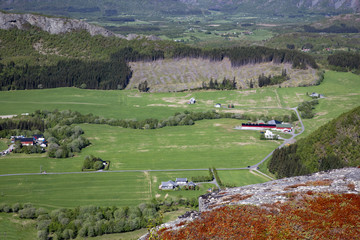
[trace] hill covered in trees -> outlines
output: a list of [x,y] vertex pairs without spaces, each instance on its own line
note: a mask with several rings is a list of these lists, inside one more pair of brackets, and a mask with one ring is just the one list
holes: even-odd
[[280,178],[307,174],[327,170],[360,165],[360,106],[344,114],[324,125],[305,138],[300,140],[292,145],[275,150],[275,151],[269,163],[268,167],[270,171]]
[[99,35],[93,36],[85,30],[66,33],[58,35],[45,32],[35,26],[28,26],[26,31],[14,28],[9,30],[0,30],[0,41],[4,47],[0,49],[0,83],[1,90],[29,89],[63,87],[77,87],[95,89],[125,89],[132,75],[128,62],[141,61],[155,61],[159,59],[197,58],[215,61],[221,61],[227,56],[230,60],[232,66],[236,67],[248,64],[256,64],[265,62],[284,63],[291,63],[293,68],[303,69],[309,67],[318,68],[314,58],[309,55],[293,50],[281,50],[257,46],[253,47],[220,48],[208,49],[193,47],[171,41],[151,41],[145,38],[139,38],[130,41],[114,37],[106,37]]

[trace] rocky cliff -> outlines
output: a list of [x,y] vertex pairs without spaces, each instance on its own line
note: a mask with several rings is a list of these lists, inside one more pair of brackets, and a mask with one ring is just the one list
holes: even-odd
[[92,36],[97,35],[101,35],[107,37],[111,36],[115,36],[124,38],[124,36],[119,35],[98,26],[92,25],[82,21],[74,19],[60,18],[51,18],[39,15],[27,14],[9,14],[0,12],[0,28],[8,30],[12,28],[16,28],[24,30],[28,28],[29,25],[38,27],[44,31],[48,32],[52,34],[58,34],[65,33],[73,31],[84,30],[88,31]]
[[8,30],[13,28],[17,28],[23,30],[28,29],[29,25],[37,27],[44,31],[48,32],[51,34],[59,34],[66,33],[74,31],[79,31],[84,30],[90,33],[91,36],[97,35],[101,35],[105,37],[109,37],[113,36],[129,40],[132,40],[138,38],[145,38],[152,41],[159,40],[161,39],[153,35],[147,36],[140,36],[136,34],[129,34],[128,36],[124,36],[120,34],[116,34],[102,27],[90,24],[81,20],[65,18],[56,18],[48,17],[40,15],[28,14],[16,14],[0,12],[0,29]]
[[[258,206],[262,209],[273,205],[286,203],[290,201],[294,200],[294,196],[314,196],[324,194],[352,194],[359,195],[360,191],[360,168],[345,168],[326,172],[320,172],[312,175],[286,178],[265,183],[221,190],[222,191],[204,195],[199,198],[199,212],[189,212],[179,218],[175,221],[164,224],[157,229],[169,231],[175,231],[183,228],[202,217],[202,215],[221,209],[225,206],[237,205]],[[147,239],[146,235],[139,239]],[[218,223],[212,223],[213,227]]]

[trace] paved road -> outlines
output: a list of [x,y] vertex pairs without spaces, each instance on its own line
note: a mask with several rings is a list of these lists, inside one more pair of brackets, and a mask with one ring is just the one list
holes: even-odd
[[[150,169],[146,170],[121,170],[107,171],[103,171],[77,172],[60,172],[38,173],[27,173],[5,174],[1,174],[0,177],[13,176],[39,175],[54,175],[77,174],[93,174],[98,173],[96,174],[102,173],[106,174],[107,173],[113,173],[136,172],[166,172],[189,171],[206,171],[209,169],[207,168],[203,169],[170,169],[154,170]],[[271,177],[257,170],[257,168],[271,156],[275,150],[274,150],[270,153],[263,159],[258,163],[252,166],[241,168],[217,168],[217,170],[223,170],[221,171],[230,170],[252,170],[256,171],[269,178],[272,179]],[[305,128],[299,113],[296,106],[296,108],[281,108],[283,109],[294,110],[296,113],[300,122],[302,128],[300,132],[296,134],[292,131],[292,136],[290,139],[286,139],[283,144],[282,144],[277,148],[280,148],[284,146],[290,142],[296,137],[304,132]],[[220,188],[215,178],[215,181],[210,183],[214,183],[218,187]],[[13,145],[11,145],[10,148],[13,148]]]

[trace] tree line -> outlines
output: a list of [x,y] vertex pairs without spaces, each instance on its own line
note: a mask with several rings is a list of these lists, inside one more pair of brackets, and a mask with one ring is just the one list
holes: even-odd
[[93,89],[102,89],[106,90],[111,89],[124,89],[127,85],[132,74],[132,72],[130,68],[124,60],[96,61],[68,60],[63,60],[52,66],[41,66],[17,65],[13,62],[11,62],[6,65],[0,63],[0,84],[1,90],[13,90],[36,89],[48,88],[67,87],[74,87]]
[[224,81],[218,82],[216,78],[215,81],[211,78],[209,82],[210,83],[203,82],[201,88],[203,89],[207,89],[224,90],[232,90],[236,89],[236,81],[234,76],[233,80],[227,79],[225,76],[223,80]]
[[114,207],[83,206],[72,209],[61,208],[50,211],[43,208],[37,208],[29,203],[22,204],[16,203],[12,205],[4,204],[0,204],[0,212],[9,213],[17,213],[21,219],[33,219],[36,221],[37,235],[38,239],[42,240],[51,239],[65,240],[70,239],[100,236],[106,234],[128,232],[147,227],[154,227],[161,224],[163,217],[162,213],[170,211],[176,211],[180,207],[195,208],[199,205],[196,198],[188,199],[179,197],[175,199],[169,198],[163,201],[154,199],[148,203],[142,203],[137,206],[129,207]]
[[359,31],[359,29],[355,27],[349,26],[348,26],[345,24],[342,24],[338,25],[332,25],[328,27],[322,29],[318,29],[314,27],[307,25],[304,26],[304,30],[305,32],[318,33],[322,32],[329,33],[358,33]]
[[290,79],[287,75],[286,70],[287,69],[283,69],[281,75],[277,75],[273,76],[269,75],[268,77],[263,74],[259,75],[258,80],[258,86],[261,87],[270,85],[274,85],[281,84],[281,83],[286,81]]
[[328,57],[327,59],[329,64],[334,66],[342,68],[348,70],[356,69],[360,69],[360,54],[347,52],[338,52],[334,54],[329,56]]

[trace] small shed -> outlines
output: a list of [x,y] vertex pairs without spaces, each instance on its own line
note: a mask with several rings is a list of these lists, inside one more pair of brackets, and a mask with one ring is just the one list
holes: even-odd
[[217,105],[216,103],[214,107],[217,108],[221,108],[221,104],[219,103],[217,103]]
[[192,97],[188,102],[188,104],[195,104],[196,103],[196,99]]

